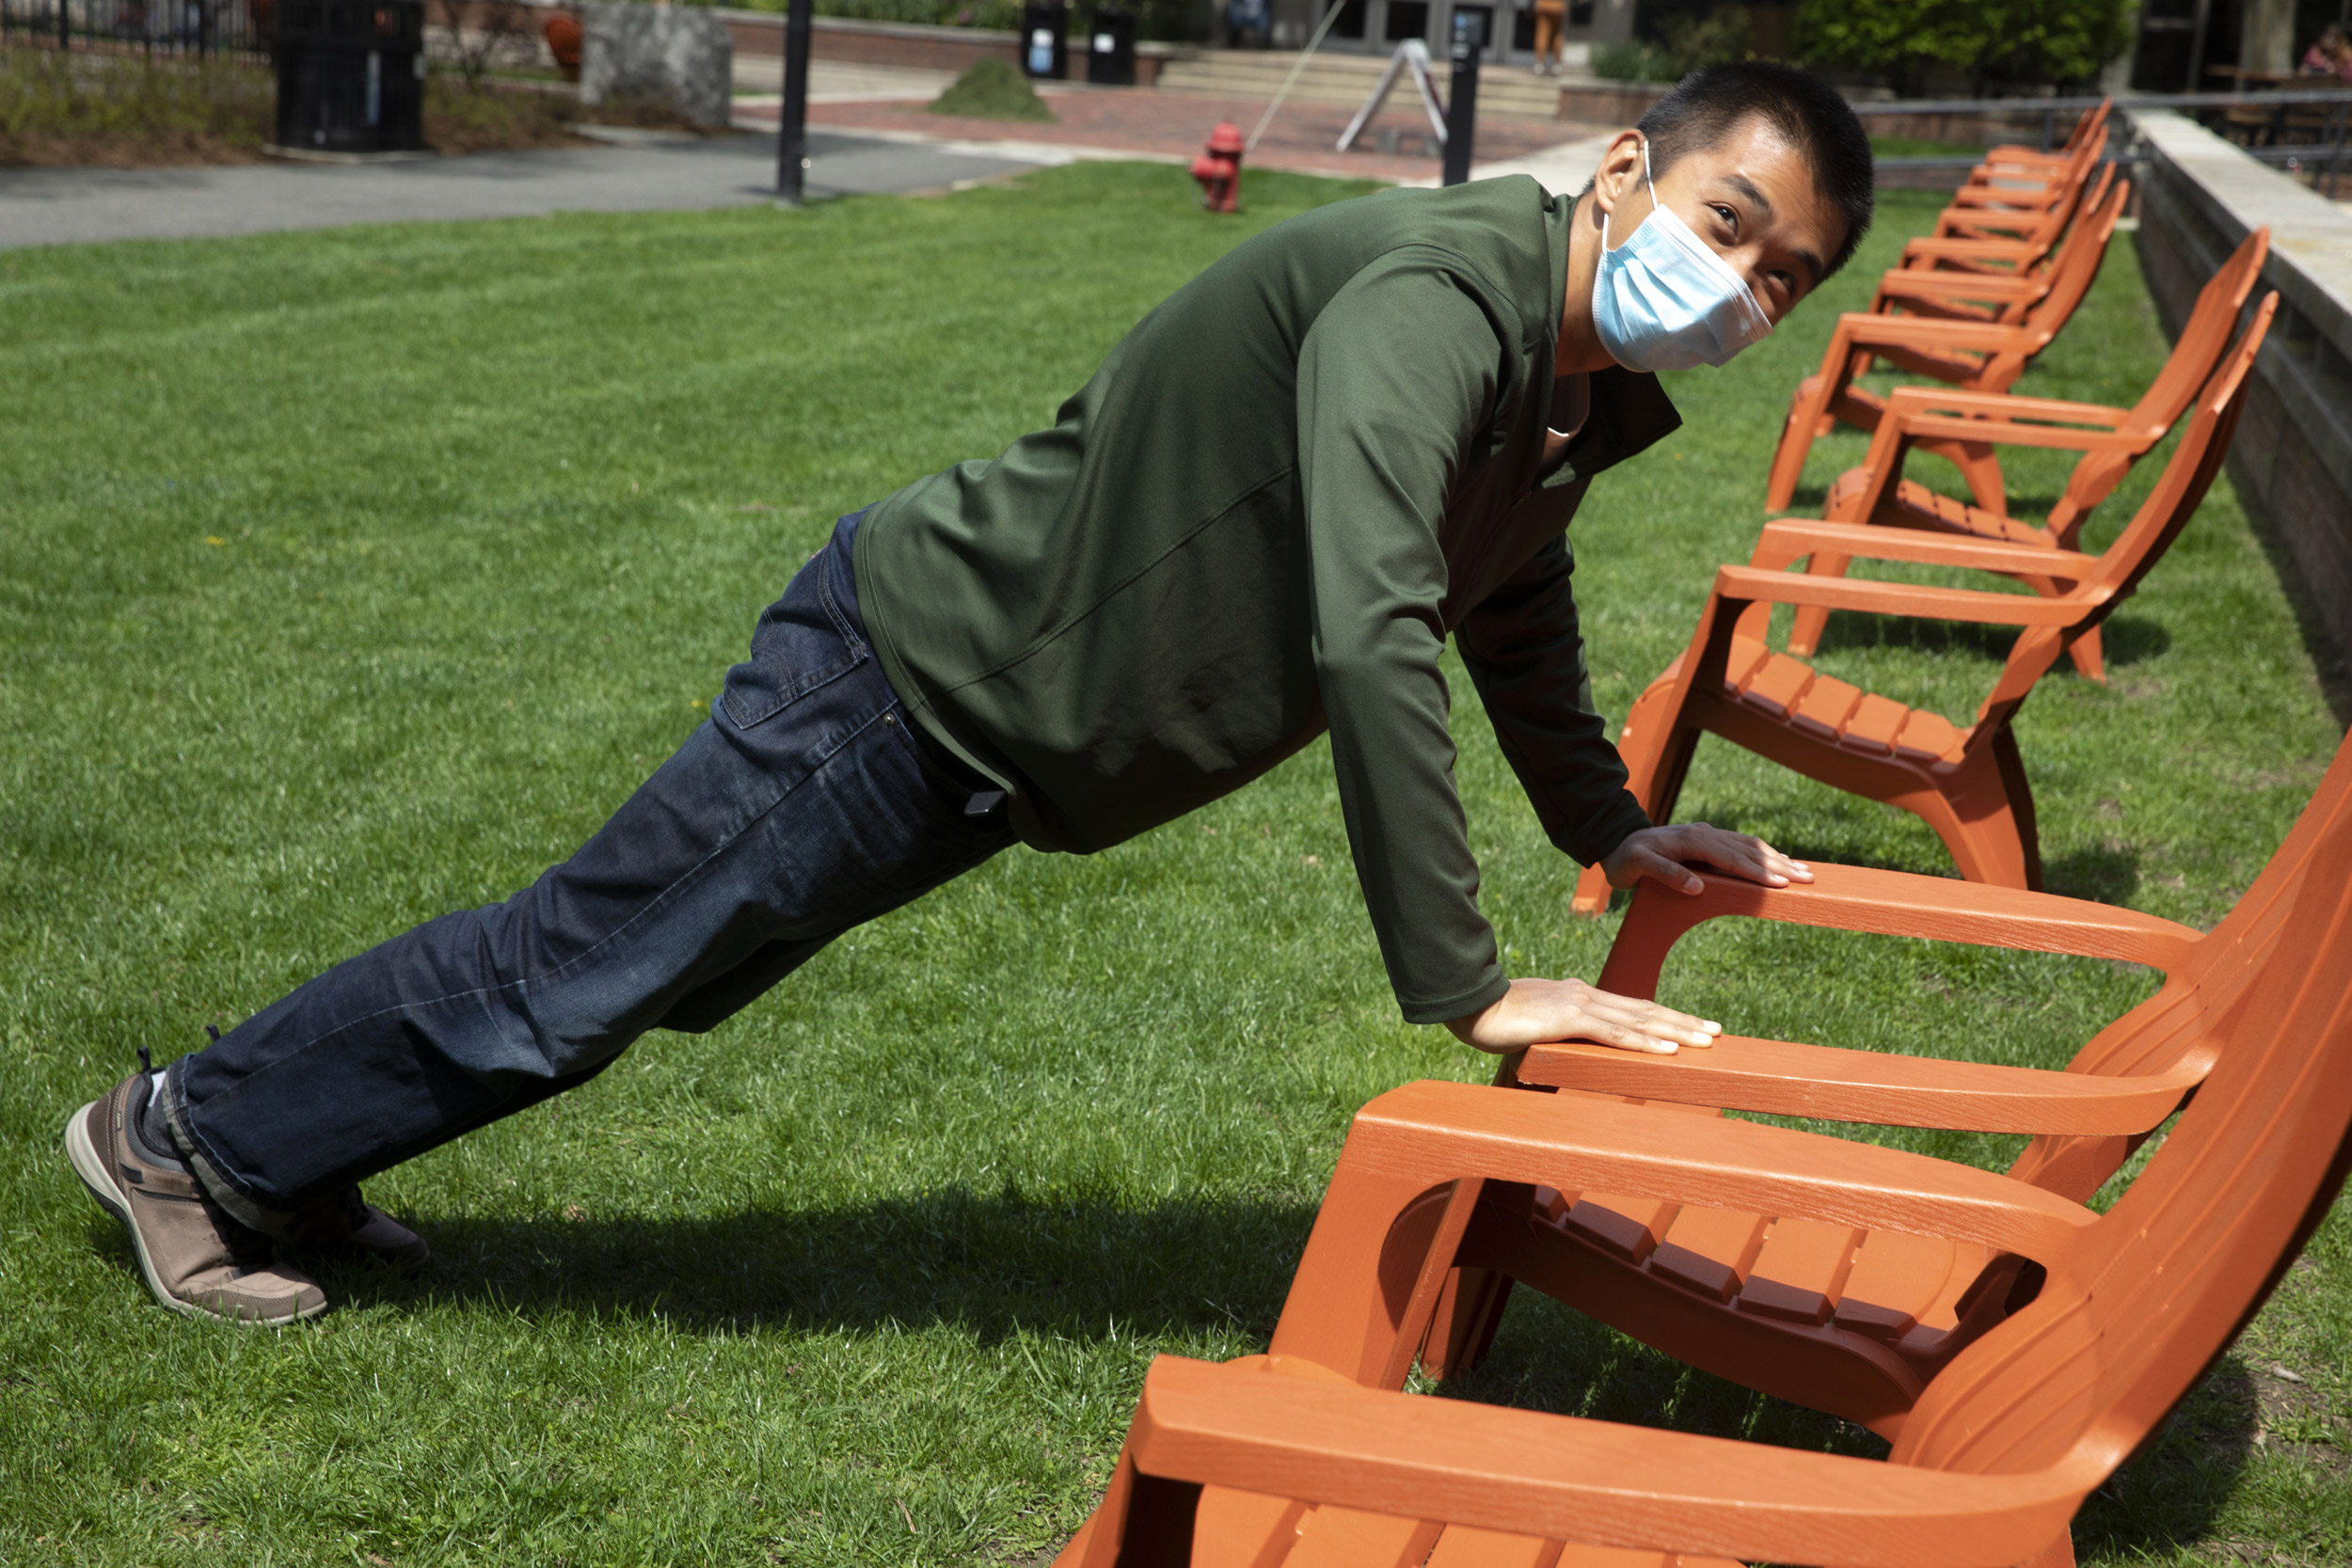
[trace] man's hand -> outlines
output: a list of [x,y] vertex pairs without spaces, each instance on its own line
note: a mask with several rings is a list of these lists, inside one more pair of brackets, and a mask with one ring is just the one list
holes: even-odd
[[1599,990],[1580,980],[1514,979],[1505,996],[1480,1012],[1449,1021],[1447,1026],[1462,1042],[1500,1054],[1534,1044],[1580,1039],[1645,1053],[1669,1054],[1685,1046],[1710,1047],[1723,1026],[1658,1005]]
[[1629,834],[1600,863],[1612,887],[1630,890],[1645,876],[1692,895],[1702,891],[1703,881],[1687,864],[1696,862],[1772,888],[1815,879],[1807,865],[1785,856],[1756,837],[1718,830],[1704,822],[1647,828]]

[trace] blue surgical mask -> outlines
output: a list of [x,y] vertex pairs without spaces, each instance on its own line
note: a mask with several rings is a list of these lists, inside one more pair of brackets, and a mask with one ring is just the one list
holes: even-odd
[[1652,372],[1723,365],[1742,349],[1772,333],[1772,324],[1744,280],[1677,214],[1657,202],[1645,140],[1643,160],[1654,209],[1618,249],[1609,250],[1607,214],[1592,297],[1594,325],[1604,347],[1617,363],[1632,371]]

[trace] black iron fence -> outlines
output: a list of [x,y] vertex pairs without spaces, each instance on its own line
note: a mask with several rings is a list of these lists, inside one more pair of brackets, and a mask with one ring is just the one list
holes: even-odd
[[[2117,110],[2169,108],[2179,111],[2229,139],[2255,160],[2306,176],[2333,198],[2339,178],[2352,176],[2352,89],[2316,87],[2268,91],[2119,95],[2113,100]],[[2050,149],[2061,143],[2080,114],[2104,101],[2097,96],[2033,99],[1893,100],[1855,103],[1856,112],[1874,131],[1900,135],[1896,125],[1873,121],[1932,120],[1931,139],[1955,139],[1955,121],[1989,122],[2003,129],[2000,134]],[[1875,161],[1883,170],[1965,170],[1979,161],[1973,156],[1885,156]],[[2134,156],[2127,147],[2118,154],[2127,163]]]
[[157,55],[267,56],[275,0],[0,0],[0,48],[31,47]]

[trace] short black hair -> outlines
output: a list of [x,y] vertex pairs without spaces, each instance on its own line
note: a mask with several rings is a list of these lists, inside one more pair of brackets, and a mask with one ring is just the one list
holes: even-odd
[[1651,178],[1661,178],[1678,157],[1717,146],[1748,118],[1760,116],[1808,158],[1819,190],[1841,214],[1848,227],[1844,242],[1824,266],[1824,279],[1849,261],[1871,224],[1874,209],[1874,165],[1867,136],[1850,104],[1833,87],[1806,71],[1778,62],[1751,60],[1706,67],[1686,75],[1642,117],[1637,126],[1647,141]]

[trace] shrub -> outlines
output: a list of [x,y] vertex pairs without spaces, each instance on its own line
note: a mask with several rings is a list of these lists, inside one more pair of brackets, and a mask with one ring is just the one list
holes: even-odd
[[267,69],[236,60],[152,59],[21,48],[0,53],[0,164],[34,162],[185,162],[236,150],[254,157],[268,135],[274,108],[274,82]]
[[1643,82],[1669,81],[1677,79],[1670,56],[1663,48],[1639,40],[1594,46],[1589,56],[1589,68],[1596,75],[1605,78]]
[[1703,16],[1686,12],[1673,16],[1665,22],[1664,32],[1669,67],[1675,79],[1706,66],[1734,62],[1749,57],[1754,52],[1751,16],[1744,6],[1722,5]]
[[1962,71],[1976,94],[2089,82],[2128,42],[2128,0],[1807,0],[1797,11],[1794,45],[1807,59],[1869,71],[1904,96],[1919,96],[1930,72],[1939,67]]
[[1748,58],[1754,54],[1752,18],[1744,6],[1722,5],[1703,15],[1688,12],[1669,16],[1663,25],[1663,44],[1640,39],[1594,47],[1588,68],[1603,78],[1647,82],[1671,82],[1706,66]]

